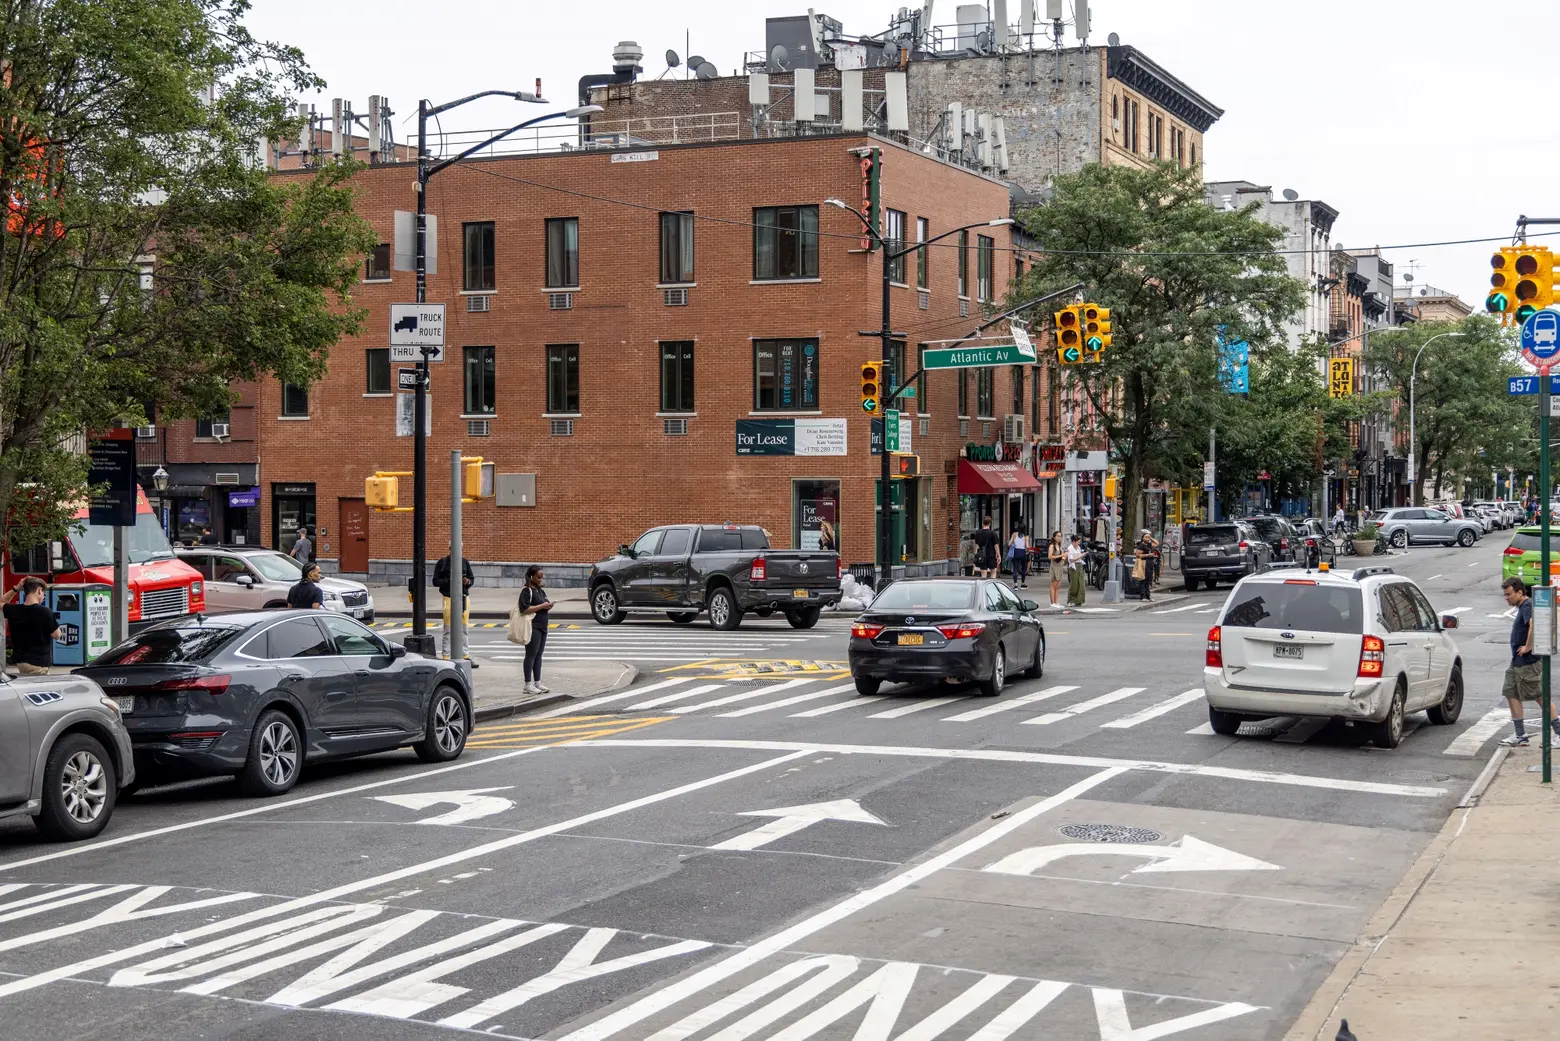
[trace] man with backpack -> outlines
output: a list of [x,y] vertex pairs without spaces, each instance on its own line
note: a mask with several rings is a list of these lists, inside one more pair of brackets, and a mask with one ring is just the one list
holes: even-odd
[[[452,620],[452,584],[450,555],[446,554],[436,562],[433,577],[433,584],[444,597],[443,628],[441,639],[441,656],[448,658],[450,652]],[[460,594],[461,610],[460,615],[463,626],[469,627],[469,590],[474,583],[474,575],[469,562],[463,556],[462,563],[463,578]]]

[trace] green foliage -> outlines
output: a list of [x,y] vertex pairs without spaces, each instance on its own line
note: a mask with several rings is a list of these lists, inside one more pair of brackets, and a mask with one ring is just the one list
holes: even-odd
[[1354,540],[1364,541],[1374,541],[1378,536],[1380,532],[1380,525],[1370,522],[1362,524],[1351,536]]
[[287,113],[289,97],[320,86],[295,49],[254,40],[242,26],[245,0],[18,0],[0,7],[0,61],[9,73],[0,90],[0,168],[0,194],[20,198],[33,234],[0,236],[0,516],[20,517],[12,504],[24,485],[26,530],[9,533],[13,545],[58,532],[79,498],[86,471],[80,437],[121,420],[218,414],[230,404],[230,383],[272,374],[305,384],[323,372],[328,349],[362,320],[349,298],[363,253],[374,244],[368,225],[352,211],[351,164],[337,164],[308,177],[274,178],[257,159],[259,142],[294,135]]

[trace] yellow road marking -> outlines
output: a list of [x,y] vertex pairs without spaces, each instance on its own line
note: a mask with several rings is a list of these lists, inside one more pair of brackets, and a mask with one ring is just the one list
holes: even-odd
[[580,727],[570,728],[565,732],[545,732],[541,730],[510,735],[495,734],[490,738],[480,736],[476,739],[468,741],[467,747],[489,749],[517,748],[532,745],[561,745],[594,738],[607,737],[650,726],[678,718],[674,716],[625,719],[614,719],[610,717],[601,717],[602,723]]

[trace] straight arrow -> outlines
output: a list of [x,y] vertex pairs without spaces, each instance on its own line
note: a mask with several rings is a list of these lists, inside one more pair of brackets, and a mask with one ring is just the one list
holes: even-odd
[[1134,869],[1133,873],[1204,871],[1279,870],[1279,866],[1186,835],[1170,845],[1147,845],[1116,843],[1067,843],[1029,848],[1010,855],[984,868],[988,872],[1029,876],[1056,861],[1069,857],[1085,855],[1125,856],[1147,859],[1149,863]]
[[746,811],[739,815],[777,818],[752,830],[710,847],[716,850],[749,850],[756,849],[824,820],[835,820],[884,826],[885,822],[861,808],[855,800],[846,799],[799,806],[756,811]]

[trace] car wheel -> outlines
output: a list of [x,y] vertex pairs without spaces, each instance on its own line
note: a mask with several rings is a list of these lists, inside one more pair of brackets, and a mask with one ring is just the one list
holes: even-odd
[[738,606],[731,590],[720,586],[710,593],[707,604],[711,625],[716,630],[728,631],[737,629],[741,623],[743,613]]
[[816,625],[821,615],[821,607],[811,607],[799,610],[786,612],[786,617],[791,627],[798,629],[810,629]]
[[882,680],[875,678],[856,676],[853,681],[858,695],[869,696],[876,695],[880,688]]
[[1459,534],[1457,541],[1458,545],[1464,548],[1471,547],[1475,541],[1474,533],[1468,529],[1464,529]]
[[285,609],[289,606],[285,600],[273,600],[266,603],[263,608],[264,610]]
[[302,742],[296,723],[285,713],[276,709],[269,709],[261,714],[252,732],[246,761],[238,776],[239,787],[247,795],[265,797],[280,795],[292,789],[298,780],[303,760]]
[[114,765],[99,741],[84,733],[71,733],[62,738],[50,751],[44,773],[42,807],[34,822],[38,829],[49,838],[61,841],[78,841],[94,837],[104,829],[112,813],[115,801],[117,782]]
[[1408,534],[1406,529],[1398,529],[1392,533],[1389,540],[1392,547],[1401,549],[1407,547],[1408,543]]
[[1243,720],[1239,714],[1222,711],[1210,706],[1208,711],[1210,726],[1216,734],[1228,736],[1237,734]]
[[1035,679],[1041,678],[1043,674],[1044,654],[1044,640],[1037,638],[1035,652],[1031,663],[1024,673],[1026,678]]
[[691,623],[696,619],[698,612],[668,612],[668,617],[674,624],[685,625]]
[[1195,592],[1198,588],[1199,580],[1191,577],[1184,577],[1184,588],[1187,593]]
[[445,685],[436,689],[427,720],[424,739],[413,746],[420,760],[433,763],[451,761],[462,755],[470,729],[470,719],[464,700],[456,690]]
[[1381,748],[1390,749],[1397,748],[1403,738],[1406,694],[1405,684],[1399,680],[1386,716],[1381,722],[1373,724],[1370,731],[1372,743]]
[[620,604],[614,587],[609,583],[602,583],[591,593],[591,603],[592,615],[598,624],[606,625],[619,624],[626,616],[626,612],[620,610]]
[[990,697],[995,697],[1000,695],[1005,685],[1005,652],[999,641],[996,652],[990,678],[979,683],[979,688],[982,695]]
[[1427,713],[1430,723],[1438,725],[1449,725],[1455,723],[1460,716],[1463,705],[1464,695],[1463,678],[1460,669],[1454,669],[1450,676],[1446,692],[1441,702],[1429,708]]

